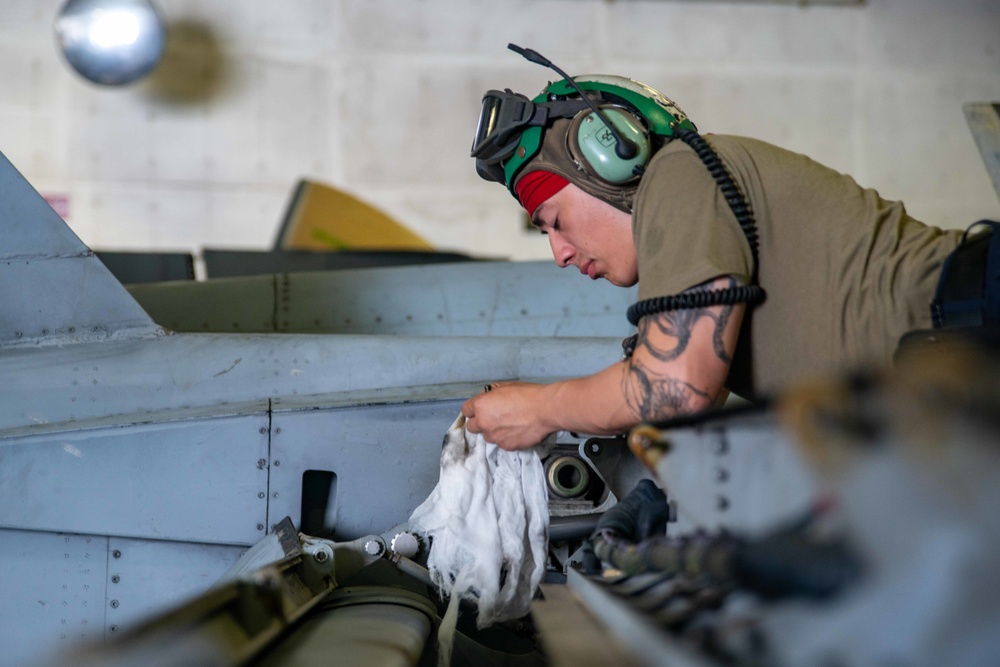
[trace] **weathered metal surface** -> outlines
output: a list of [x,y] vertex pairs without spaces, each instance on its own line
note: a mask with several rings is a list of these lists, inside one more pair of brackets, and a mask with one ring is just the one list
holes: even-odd
[[21,438],[0,448],[0,527],[168,540],[250,545],[263,536],[266,517],[268,414],[262,411],[239,416],[138,424],[123,428],[82,429]]
[[303,475],[308,470],[329,471],[335,475],[323,522],[328,538],[344,540],[371,533],[380,533],[393,525],[406,521],[414,508],[428,496],[438,481],[441,440],[448,426],[457,417],[465,391],[448,399],[416,404],[394,404],[281,411],[274,412],[271,455],[269,519],[273,522],[285,515],[292,516],[298,526],[302,508]]
[[130,286],[130,292],[160,325],[175,331],[200,332],[259,332],[479,336],[602,336],[625,337],[633,331],[623,315],[636,298],[635,288],[623,289],[602,282],[594,283],[573,272],[562,271],[550,261],[527,262],[472,262],[405,267],[300,273],[211,280],[199,283],[183,282]]
[[133,417],[201,406],[216,406],[225,414],[227,403],[387,387],[411,387],[456,382],[486,382],[503,379],[564,376],[595,372],[617,358],[616,339],[487,338],[426,338],[361,336],[181,334],[150,339],[74,345],[64,347],[11,349],[0,355],[0,376],[5,378],[9,399],[0,404],[0,446],[6,443],[4,429],[80,421],[119,414],[125,422]]
[[107,577],[107,537],[35,532],[0,529],[0,629],[8,639],[0,655],[0,665],[21,665],[35,663],[47,653],[66,649],[80,643],[104,638],[105,588]]
[[165,541],[112,537],[107,540],[107,569],[105,623],[105,637],[109,639],[129,631],[150,618],[203,593],[218,582],[220,578],[241,556],[248,548],[244,545],[231,545]]
[[4,156],[0,153],[0,234],[4,240],[0,248],[0,292],[3,296],[4,317],[0,319],[0,350],[9,346],[49,342],[71,342],[98,338],[155,335],[159,329],[121,285]]

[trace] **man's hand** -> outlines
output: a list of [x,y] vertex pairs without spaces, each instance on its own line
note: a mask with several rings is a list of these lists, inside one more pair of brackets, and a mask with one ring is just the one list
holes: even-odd
[[[594,375],[542,385],[517,382],[495,383],[491,390],[467,400],[462,407],[468,430],[505,449],[523,449],[539,444],[550,433],[561,430],[592,435],[620,434],[640,422],[655,422],[706,409],[720,402],[746,305],[741,303],[670,311],[648,315],[640,321],[637,345],[631,358],[618,362]],[[736,285],[733,279],[722,277],[691,290],[717,289]]]
[[524,449],[537,445],[556,429],[547,422],[546,415],[550,407],[547,401],[546,385],[518,382],[505,382],[491,384],[491,390],[468,399],[463,405],[461,411],[466,418],[466,429],[472,433],[481,433],[486,440],[508,450]]

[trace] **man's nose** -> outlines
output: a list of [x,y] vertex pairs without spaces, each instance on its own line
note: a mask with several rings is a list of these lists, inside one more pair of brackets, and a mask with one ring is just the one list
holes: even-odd
[[564,268],[570,265],[574,256],[574,252],[572,246],[559,236],[558,234],[550,232],[548,235],[550,246],[555,262],[560,268]]

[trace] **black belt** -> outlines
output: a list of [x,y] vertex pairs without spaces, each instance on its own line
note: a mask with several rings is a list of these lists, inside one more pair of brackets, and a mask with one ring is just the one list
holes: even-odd
[[[960,245],[948,256],[943,264],[936,292],[931,307],[932,322],[935,328],[969,327],[1000,324],[1000,223],[983,219],[969,227],[963,235]],[[980,225],[988,225],[987,230],[969,238],[969,231]]]

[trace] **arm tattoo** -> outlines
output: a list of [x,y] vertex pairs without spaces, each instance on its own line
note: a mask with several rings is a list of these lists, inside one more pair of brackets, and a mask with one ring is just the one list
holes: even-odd
[[[718,359],[727,364],[731,362],[731,356],[725,349],[723,335],[733,312],[733,304],[713,307],[719,309],[717,314],[708,308],[674,310],[646,316],[640,321],[636,350],[645,349],[654,358],[663,362],[669,362],[678,358],[687,350],[695,324],[702,318],[708,318],[714,322],[712,338],[714,352]],[[634,414],[642,420],[654,422],[677,414],[693,410],[693,400],[709,398],[709,394],[688,383],[673,377],[664,375],[637,361],[634,355],[626,361],[626,371],[622,384],[626,402]],[[738,282],[730,278],[727,287],[735,286]],[[700,287],[689,291],[697,291],[705,289]],[[651,340],[652,333],[657,340]]]
[[647,367],[633,359],[628,362],[623,385],[626,401],[633,413],[643,421],[656,422],[679,413],[691,411],[691,400],[696,397],[707,398],[708,394],[688,383],[669,376],[660,376]]
[[[679,357],[687,348],[694,325],[704,316],[716,322],[713,333],[713,348],[719,359],[726,363],[730,363],[731,359],[723,344],[723,334],[733,311],[733,305],[724,305],[716,315],[707,308],[686,309],[669,311],[647,316],[640,321],[638,329],[639,336],[637,345],[646,349],[656,358],[662,361],[671,361]],[[668,348],[651,341],[649,335],[654,328],[664,336],[675,339],[675,345]],[[737,282],[730,277],[728,287],[736,286]],[[693,288],[688,292],[703,291],[703,288]]]

